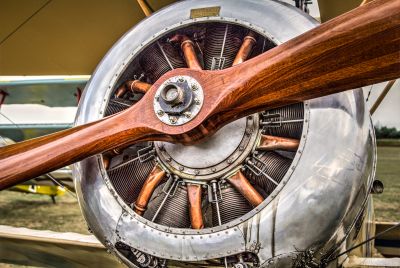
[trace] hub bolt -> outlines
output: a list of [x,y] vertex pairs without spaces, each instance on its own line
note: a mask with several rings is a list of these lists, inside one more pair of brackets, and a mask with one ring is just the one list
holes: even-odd
[[194,101],[196,105],[200,105],[201,103],[199,99],[195,98]]
[[160,110],[158,110],[157,113],[159,116],[163,116],[164,115],[164,111]]
[[185,112],[184,114],[186,118],[190,118],[192,114],[190,113],[192,112]]
[[176,124],[177,122],[177,118],[175,116],[171,116],[170,115],[169,120],[172,124]]

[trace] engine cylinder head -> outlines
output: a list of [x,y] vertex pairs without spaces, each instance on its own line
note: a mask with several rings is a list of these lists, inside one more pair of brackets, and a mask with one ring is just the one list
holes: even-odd
[[122,111],[130,107],[133,103],[132,101],[122,98],[114,98],[109,101],[105,114],[105,116],[108,116]]
[[140,64],[145,71],[148,78],[154,82],[164,74],[172,69],[178,68],[182,68],[186,67],[185,62],[182,57],[179,53],[178,50],[168,43],[164,43],[162,44],[158,42],[147,49],[144,53],[145,56],[140,59]]
[[155,163],[155,162],[151,160],[142,163],[135,157],[130,157],[126,162],[121,164],[114,168],[108,169],[108,175],[113,186],[118,193],[121,197],[127,204],[131,204],[135,202],[146,179],[150,173]]
[[178,184],[177,188],[172,190],[173,192],[167,198],[164,204],[162,204],[164,199],[167,195],[163,189],[165,188],[165,184],[160,184],[156,189],[151,200],[148,205],[148,207],[143,216],[145,219],[152,220],[158,209],[162,205],[160,210],[154,221],[156,223],[170,227],[181,228],[189,228],[191,224],[190,222],[189,209],[189,205],[187,191],[186,187],[179,185]]
[[301,137],[303,124],[304,112],[304,103],[298,103],[275,109],[268,110],[263,113],[262,120],[265,123],[263,127],[263,132],[268,135],[293,138],[299,139]]
[[245,176],[250,180],[260,187],[268,194],[269,194],[276,188],[276,184],[269,179],[272,178],[276,183],[280,183],[283,178],[288,170],[291,164],[292,160],[281,155],[275,152],[265,152],[256,157],[259,159],[252,159],[252,163],[259,169],[256,170],[263,170],[268,176],[260,172],[258,172],[262,174],[257,174],[248,167],[244,172]]
[[[223,224],[227,223],[240,217],[250,211],[252,207],[248,201],[243,197],[244,196],[229,184],[225,184],[221,190],[221,199],[218,203],[219,211],[222,225]],[[212,220],[214,227],[219,225],[217,209],[218,209],[216,204],[212,202]]]
[[237,53],[239,50],[242,43],[242,39],[243,35],[242,31],[232,25],[227,24],[223,25],[218,24],[213,27],[209,27],[206,32],[206,41],[205,46],[204,57],[205,69],[209,70],[214,69],[224,69],[232,66],[232,65]]

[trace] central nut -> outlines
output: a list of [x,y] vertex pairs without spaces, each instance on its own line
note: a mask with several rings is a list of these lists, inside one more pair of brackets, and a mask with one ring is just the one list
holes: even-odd
[[184,100],[184,91],[180,86],[175,83],[171,83],[171,84],[166,85],[162,90],[160,94],[161,98],[167,103],[169,104],[176,105],[182,103]]
[[158,118],[164,123],[170,125],[181,125],[186,123],[193,119],[200,111],[204,101],[204,96],[201,85],[192,77],[180,75],[169,78],[160,85],[154,97],[154,110]]

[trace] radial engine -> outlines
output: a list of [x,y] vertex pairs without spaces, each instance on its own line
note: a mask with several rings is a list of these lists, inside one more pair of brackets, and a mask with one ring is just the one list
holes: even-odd
[[[361,88],[350,91],[254,114],[228,124],[209,138],[193,145],[182,145],[156,141],[142,142],[129,147],[120,148],[84,160],[74,165],[74,177],[81,207],[90,229],[104,245],[130,267],[208,266],[236,267],[314,267],[322,263],[341,249],[363,212],[373,179],[375,168],[375,138]],[[116,113],[136,104],[155,81],[168,71],[178,68],[217,70],[230,68],[258,55],[318,25],[317,21],[294,7],[277,1],[252,1],[207,0],[203,1],[183,1],[160,10],[131,29],[117,42],[104,58],[93,75],[80,102],[76,125],[87,123]],[[154,111],[160,120],[160,124],[180,125],[193,119],[201,108],[204,94],[202,87],[187,75],[169,80],[157,93],[154,102]]]

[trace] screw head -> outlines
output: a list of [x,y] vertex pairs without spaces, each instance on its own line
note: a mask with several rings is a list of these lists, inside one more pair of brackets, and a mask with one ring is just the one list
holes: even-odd
[[196,91],[198,89],[197,85],[193,84],[192,85],[191,87],[193,91]]
[[195,98],[194,101],[196,105],[200,105],[201,103],[199,99]]
[[164,115],[164,111],[160,110],[158,110],[157,113],[159,116],[163,116]]
[[177,122],[177,118],[175,116],[171,116],[170,115],[169,120],[172,124],[176,124]]
[[184,115],[186,118],[190,118],[192,116],[191,112],[188,112],[188,111],[184,113]]
[[177,80],[180,82],[184,82],[186,80],[182,77],[181,77]]

